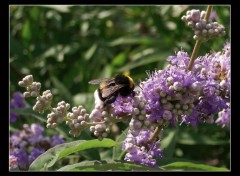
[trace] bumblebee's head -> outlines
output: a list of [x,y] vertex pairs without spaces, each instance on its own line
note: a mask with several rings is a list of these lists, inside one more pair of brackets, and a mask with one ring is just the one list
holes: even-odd
[[132,78],[126,74],[119,74],[121,75],[117,75],[115,79],[116,83],[119,84],[123,84],[127,86],[131,89],[133,90],[134,88],[134,82]]

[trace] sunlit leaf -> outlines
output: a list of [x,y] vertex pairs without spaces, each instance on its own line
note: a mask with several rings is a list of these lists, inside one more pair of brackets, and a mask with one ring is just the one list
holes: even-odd
[[171,55],[171,53],[169,52],[158,52],[160,53],[149,54],[151,55],[144,56],[136,61],[131,62],[128,64],[127,64],[119,69],[118,71],[121,72],[142,66],[155,62],[163,62],[166,58],[167,57]]
[[33,162],[30,166],[29,170],[36,170],[34,171],[41,170],[48,170],[59,160],[64,157],[76,152],[88,149],[95,148],[105,147],[109,148],[114,146],[115,144],[115,142],[113,140],[104,138],[104,140],[100,141],[97,139],[87,141],[81,140],[68,143],[61,144],[54,147],[48,150],[37,158],[37,159],[33,161]]
[[84,58],[87,60],[89,60],[95,53],[98,46],[95,42],[86,52],[84,55]]
[[170,130],[172,131],[168,131],[167,136],[162,139],[161,144],[161,148],[162,148],[164,152],[164,156],[167,157],[172,157],[174,153],[177,140],[177,136],[178,130]]
[[177,162],[187,162],[199,164],[205,164],[198,161],[196,161],[189,159],[183,158],[169,157],[165,156],[162,158],[158,158],[156,159],[159,166],[163,166],[169,164]]
[[69,7],[73,6],[71,5],[42,5],[40,6],[50,8],[56,10],[60,12],[66,13],[69,12]]
[[122,142],[126,139],[126,135],[129,129],[130,128],[126,128],[121,134],[120,137],[119,135],[116,141],[116,144],[113,148],[113,155],[112,159],[114,160],[118,160],[122,159],[122,158],[125,153],[126,152],[122,151]]
[[222,140],[213,138],[209,136],[197,133],[191,132],[193,133],[181,132],[179,134],[178,143],[186,145],[200,145],[198,144],[205,145],[216,145],[229,144],[229,140]]
[[120,53],[114,58],[113,59],[112,63],[110,63],[114,66],[119,66],[123,65],[127,57],[127,53],[126,52],[122,52]]
[[25,40],[30,40],[32,36],[31,29],[30,25],[31,25],[28,19],[24,24],[22,31],[22,38]]
[[160,169],[144,166],[131,163],[124,161],[113,161],[109,160],[111,161],[90,161],[78,163],[72,165],[68,165],[61,168],[57,171],[162,171],[162,169]]
[[181,171],[185,170],[183,171],[230,171],[227,168],[217,167],[201,164],[197,164],[189,162],[177,162],[173,163],[163,166],[160,167],[163,168],[167,170]]
[[147,37],[121,37],[109,43],[109,46],[114,46],[128,44],[136,44],[151,45],[155,44],[160,43],[160,39],[153,38]]

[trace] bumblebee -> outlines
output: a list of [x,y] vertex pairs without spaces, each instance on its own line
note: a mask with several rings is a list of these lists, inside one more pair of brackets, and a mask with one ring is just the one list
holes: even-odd
[[99,84],[98,93],[98,95],[101,101],[103,101],[104,105],[105,107],[105,105],[113,103],[116,99],[118,95],[125,97],[133,93],[133,90],[135,86],[133,79],[130,76],[122,74],[120,74],[115,77],[111,78],[105,78],[92,80],[87,83],[92,84]]

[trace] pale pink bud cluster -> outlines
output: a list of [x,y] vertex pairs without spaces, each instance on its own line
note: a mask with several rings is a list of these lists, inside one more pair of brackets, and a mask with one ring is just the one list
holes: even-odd
[[53,128],[57,126],[57,124],[62,122],[67,115],[67,112],[70,107],[70,104],[65,102],[66,101],[62,101],[58,103],[56,108],[53,108],[53,111],[49,114],[47,116],[48,120],[47,121],[47,128]]
[[32,75],[28,75],[22,79],[23,80],[18,82],[19,86],[24,87],[25,87],[27,91],[25,93],[24,91],[24,95],[23,93],[24,97],[35,97],[39,96],[41,87],[41,83],[39,82],[33,82],[33,77]]
[[99,140],[103,140],[103,138],[106,138],[110,132],[111,127],[112,123],[110,119],[111,119],[111,114],[107,108],[106,106],[105,108],[101,105],[96,105],[96,106],[91,113],[89,117],[92,121],[94,125],[95,122],[97,124],[90,127],[90,132],[92,132]]
[[204,18],[206,14],[206,12],[204,11],[196,10],[195,9],[187,11],[186,15],[182,16],[182,18],[181,18],[187,25],[193,29],[195,35],[192,37],[196,40],[200,39],[207,40],[211,38],[216,38],[224,36],[226,32],[225,29],[225,27],[216,22],[213,22],[210,18],[207,22]]
[[70,128],[69,134],[74,135],[72,136],[76,137],[80,135],[82,130],[86,127],[87,121],[89,119],[89,115],[90,114],[86,113],[86,109],[85,109],[81,106],[77,106],[79,107],[73,107],[72,110],[72,114],[70,111],[67,115],[67,119],[66,123]]
[[51,107],[51,104],[53,96],[50,90],[47,90],[43,92],[42,96],[40,96],[36,98],[37,100],[36,104],[33,106],[33,110],[39,112],[40,114],[45,113],[43,112]]

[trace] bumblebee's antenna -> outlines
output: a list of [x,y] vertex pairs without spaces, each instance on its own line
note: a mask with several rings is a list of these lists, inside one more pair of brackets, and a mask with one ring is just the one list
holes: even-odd
[[139,84],[137,86],[142,90],[144,89],[140,86],[141,80],[139,80]]
[[142,91],[143,89],[140,85],[137,85]]

